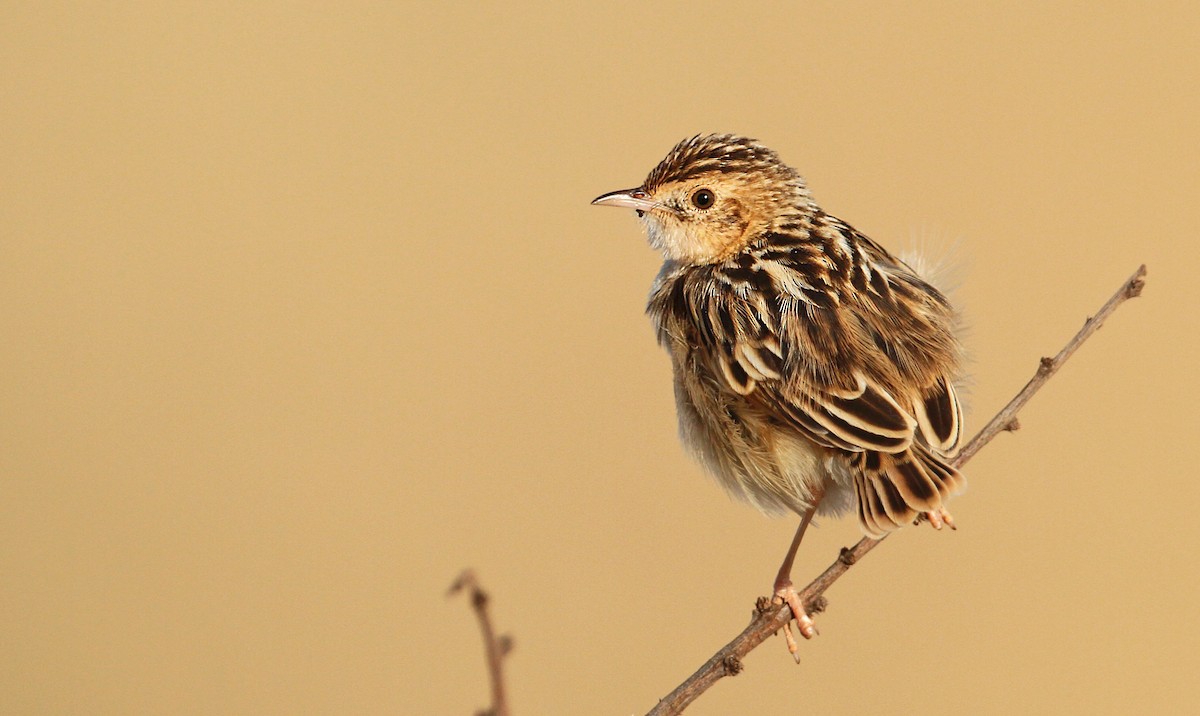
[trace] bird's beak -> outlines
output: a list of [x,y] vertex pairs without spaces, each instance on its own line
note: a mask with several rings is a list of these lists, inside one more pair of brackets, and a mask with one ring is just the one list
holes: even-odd
[[610,192],[598,197],[591,202],[592,205],[609,206],[634,209],[642,212],[657,208],[658,204],[650,199],[648,194],[639,188]]

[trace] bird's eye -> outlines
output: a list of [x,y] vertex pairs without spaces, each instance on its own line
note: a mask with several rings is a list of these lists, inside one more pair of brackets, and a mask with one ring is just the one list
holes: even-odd
[[701,188],[692,193],[691,198],[692,203],[699,209],[708,209],[715,203],[715,196],[711,190],[705,188]]

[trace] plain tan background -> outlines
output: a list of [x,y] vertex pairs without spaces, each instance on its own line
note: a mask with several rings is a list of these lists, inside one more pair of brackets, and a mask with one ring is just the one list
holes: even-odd
[[[1145,296],[1123,308],[1022,414],[1023,431],[1001,437],[969,466],[970,492],[953,504],[960,531],[904,530],[838,583],[797,668],[776,638],[694,706],[693,714],[894,713],[1192,713],[1200,702],[1197,601],[1196,358],[1200,15],[1192,3],[810,3],[788,10],[743,3],[602,3],[570,7],[548,2],[432,10],[415,4],[194,3],[7,7],[0,31],[0,712],[8,714],[466,714],[487,703],[482,651],[466,602],[442,596],[461,567],[476,566],[517,646],[508,666],[516,714],[640,714],[746,624],[755,596],[765,593],[795,525],[730,502],[678,448],[667,364],[641,311],[657,262],[630,214],[587,206],[596,194],[637,184],[676,140],[700,131],[736,131],[761,138],[802,170],[823,206],[894,249],[918,243],[958,257],[973,360],[972,426],[978,428],[1142,261],[1151,267]],[[859,535],[852,519],[823,524],[802,549],[796,577],[810,578]]]

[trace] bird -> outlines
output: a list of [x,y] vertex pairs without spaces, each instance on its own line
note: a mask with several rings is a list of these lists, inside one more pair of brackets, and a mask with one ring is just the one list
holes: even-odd
[[798,660],[791,619],[806,639],[817,635],[816,626],[793,586],[790,572],[801,540],[816,515],[834,517],[854,511],[864,534],[877,539],[906,524],[928,520],[937,529],[956,526],[945,503],[965,487],[965,478],[951,463],[963,433],[963,414],[956,387],[962,379],[963,350],[957,335],[959,317],[946,295],[909,265],[849,224],[819,208],[801,175],[761,142],[733,134],[699,134],[678,142],[637,187],[604,193],[591,204],[633,209],[664,262],[652,285],[646,311],[672,363],[680,437],[685,446],[731,495],[771,515],[795,513],[801,521],[773,584],[773,603],[789,605],[792,616],[784,627],[789,649]]

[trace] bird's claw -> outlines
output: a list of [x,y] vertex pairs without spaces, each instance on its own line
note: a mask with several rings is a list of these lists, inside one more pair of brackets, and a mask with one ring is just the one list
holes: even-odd
[[928,521],[934,529],[941,530],[944,526],[948,526],[952,531],[957,529],[954,519],[944,506],[940,506],[935,510],[920,513],[913,524],[919,524],[923,521]]
[[797,664],[800,662],[798,644],[792,632],[791,625],[793,619],[796,623],[798,632],[806,639],[810,639],[819,634],[816,625],[808,613],[799,596],[789,583],[788,585],[777,586],[772,602],[776,604],[787,604],[791,610],[793,616],[783,627],[784,635],[788,650]]

